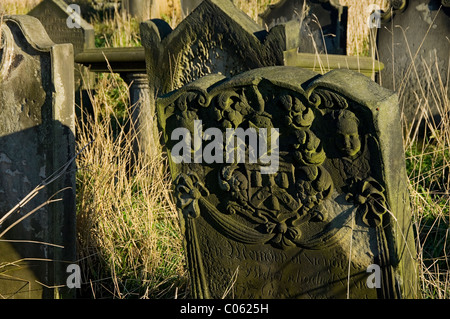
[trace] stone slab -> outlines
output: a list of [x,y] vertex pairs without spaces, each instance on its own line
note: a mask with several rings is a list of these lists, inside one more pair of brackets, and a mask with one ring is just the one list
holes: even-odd
[[[5,215],[37,187],[49,182],[50,177],[67,164],[74,157],[75,145],[74,89],[73,68],[67,68],[67,61],[73,61],[73,50],[71,44],[55,44],[48,36],[39,20],[30,16],[5,16],[1,25],[2,45],[0,52],[0,213],[2,221],[0,228],[2,236],[0,244],[0,294],[2,298],[56,298],[73,295],[73,292],[65,288],[67,275],[66,268],[68,263],[74,263],[76,258],[75,205],[75,172],[73,164],[56,179],[41,189],[27,204],[8,215]],[[47,200],[58,199],[58,201],[43,205]],[[8,228],[21,218],[25,218],[12,228]],[[36,208],[40,208],[27,218],[25,217]]]
[[[206,76],[159,98],[157,106],[158,121],[168,155],[180,217],[194,298],[327,298],[415,298],[419,296],[417,267],[398,104],[395,93],[380,86],[365,76],[349,70],[338,69],[321,76],[312,71],[293,67],[274,66],[252,70],[230,78],[218,74]],[[371,268],[378,266],[380,270],[377,288],[368,284]],[[227,160],[227,152],[243,150],[240,160]],[[227,145],[236,138],[242,143]]]

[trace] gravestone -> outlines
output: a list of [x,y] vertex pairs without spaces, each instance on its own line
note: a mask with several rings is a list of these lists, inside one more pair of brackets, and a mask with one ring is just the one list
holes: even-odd
[[[52,41],[58,44],[69,43],[73,44],[74,56],[88,49],[95,48],[95,35],[93,26],[86,22],[82,17],[81,6],[79,13],[68,7],[70,3],[60,0],[44,0],[29,12],[28,15],[35,17],[42,23],[48,35]],[[80,65],[75,64],[75,91],[77,92],[76,101],[77,105],[84,104],[89,106],[90,102],[88,95],[85,91],[88,87],[93,88],[95,77],[94,73],[88,73],[88,70]]]
[[[450,33],[450,9],[448,2],[436,0],[431,1],[419,0],[412,0],[408,1],[400,1],[402,10],[389,9],[386,15],[391,19],[383,20],[377,35],[377,42],[378,58],[386,67],[380,72],[379,83],[383,86],[399,93],[400,106],[404,114],[406,123],[410,125],[419,123],[423,115],[425,119],[440,121],[440,116],[446,113],[442,108],[443,100],[449,98],[448,81],[450,43],[448,37]],[[422,115],[422,109],[419,109],[419,105],[424,105],[426,111]]]
[[252,70],[230,78],[219,74],[209,75],[158,98],[157,114],[168,156],[181,223],[194,298],[414,298],[418,296],[417,268],[409,201],[397,97],[392,91],[383,88],[365,76],[349,70],[335,70],[321,76],[314,72],[294,67],[275,66]]
[[163,20],[156,20],[146,21],[141,24],[141,40],[146,52],[146,61],[149,83],[154,84],[159,94],[171,91],[208,74],[219,72],[227,76],[233,76],[248,70],[264,66],[283,65],[283,51],[298,46],[298,34],[291,34],[299,24],[293,23],[277,26],[268,32],[264,30],[255,22],[229,0],[205,0],[173,30]]
[[122,0],[122,7],[127,13],[141,21],[154,18],[160,18],[160,11],[159,2],[156,0]]
[[263,25],[270,28],[281,23],[285,23],[292,20],[297,20],[301,22],[299,31],[300,39],[299,52],[309,53],[330,54],[346,54],[347,36],[347,21],[348,7],[339,5],[339,1],[333,0],[282,0],[276,3],[268,5],[268,8],[260,16]]
[[[141,122],[144,127],[138,131],[149,132],[146,136],[158,136],[150,132],[156,127],[152,120],[155,116],[155,100],[157,96],[171,91],[195,80],[207,74],[219,72],[227,76],[232,76],[254,68],[276,65],[284,65],[283,51],[291,48],[298,47],[298,34],[290,31],[299,29],[296,22],[276,26],[268,32],[264,30],[242,11],[235,7],[230,0],[205,0],[173,30],[166,22],[157,19],[141,22],[141,40],[144,47],[149,89],[148,107],[141,109],[146,112],[141,117]],[[149,141],[147,149],[153,147],[158,141]]]
[[[5,16],[1,25],[0,70],[0,235],[0,294],[2,298],[46,298],[70,296],[70,292],[65,288],[67,275],[66,270],[67,265],[75,261],[76,234],[75,229],[75,168],[71,164],[66,171],[61,170],[74,156],[74,97],[73,68],[67,68],[67,61],[73,61],[73,50],[71,44],[55,44],[47,35],[41,23],[34,17],[23,15],[21,16]],[[30,194],[34,194],[25,205],[8,214],[20,201]],[[37,193],[32,193],[34,188],[44,185]],[[23,218],[14,228],[9,227]],[[44,205],[49,200],[59,200]],[[38,210],[28,216],[34,209]],[[59,171],[61,175],[53,175]]]
[[95,38],[93,26],[88,23],[75,11],[68,9],[68,4],[62,0],[44,0],[29,12],[28,15],[35,17],[41,22],[51,40],[57,44],[66,43],[72,43],[74,50],[74,56],[86,49],[95,47]]

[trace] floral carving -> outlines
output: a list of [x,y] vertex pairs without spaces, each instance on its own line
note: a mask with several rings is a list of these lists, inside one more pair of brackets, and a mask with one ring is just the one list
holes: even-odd
[[311,212],[312,217],[316,217],[320,220],[325,220],[327,217],[327,212],[323,209],[322,202],[330,197],[333,189],[333,183],[330,175],[322,166],[311,166],[300,169],[299,179],[297,180],[296,185],[297,195],[303,204],[302,208],[305,213]]
[[296,160],[303,165],[318,165],[322,163],[326,159],[326,155],[322,147],[322,144],[320,140],[312,131],[308,130],[304,131],[302,130],[298,130],[294,132],[297,143],[293,145],[294,147],[294,151],[293,155]]
[[383,216],[387,211],[387,205],[384,193],[384,187],[373,178],[370,177],[364,180],[355,180],[350,187],[351,191],[347,196],[347,200],[351,201],[358,205],[362,220],[367,226],[376,227],[382,225],[382,220]]
[[306,128],[310,126],[314,120],[314,113],[311,108],[304,105],[298,98],[291,95],[283,95],[279,98],[279,102],[282,107],[288,113],[285,117],[287,125],[296,129]]
[[301,244],[302,234],[301,230],[299,226],[295,225],[295,220],[289,219],[290,220],[285,220],[277,222],[271,222],[269,221],[265,224],[266,232],[270,234],[274,234],[274,237],[269,241],[276,246],[283,248],[291,247],[296,245]]
[[198,177],[195,173],[188,174],[180,174],[175,181],[176,189],[177,205],[182,211],[185,215],[192,218],[196,218],[200,216],[199,199],[204,196],[207,196],[209,193],[205,186],[201,183]]
[[324,89],[316,89],[311,95],[309,99],[312,104],[319,108],[330,109],[344,109],[348,107],[348,103],[345,97],[337,93],[330,90]]

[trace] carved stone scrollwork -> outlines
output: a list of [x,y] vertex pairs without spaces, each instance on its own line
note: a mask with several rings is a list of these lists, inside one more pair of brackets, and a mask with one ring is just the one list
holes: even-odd
[[[216,204],[210,201],[211,178],[207,187],[204,183],[206,177],[204,168],[197,173],[194,167],[187,165],[187,173],[180,173],[175,181],[178,206],[187,218],[196,218],[206,213],[218,229],[229,237],[245,243],[268,243],[284,249],[294,246],[313,248],[315,244],[310,240],[318,235],[302,231],[311,223],[322,223],[322,235],[332,237],[326,230],[331,219],[323,203],[329,201],[335,190],[335,184],[347,183],[346,174],[357,174],[353,176],[367,181],[359,192],[353,184],[338,189],[352,189],[346,198],[361,208],[363,221],[370,226],[382,219],[378,200],[383,199],[383,188],[370,174],[370,169],[362,169],[368,174],[360,175],[346,166],[362,166],[358,161],[364,161],[370,166],[363,154],[369,151],[364,139],[360,123],[346,98],[341,94],[325,88],[316,88],[309,97],[301,93],[279,88],[283,93],[275,96],[271,94],[272,88],[263,82],[207,93],[196,89],[183,91],[164,109],[167,123],[173,121],[193,134],[198,133],[201,139],[203,135],[198,130],[216,129],[215,142],[224,142],[216,151],[225,150],[230,140],[226,132],[239,129],[248,134],[249,142],[258,137],[258,130],[279,127],[281,135],[278,170],[271,174],[261,174],[261,158],[251,163],[247,162],[254,152],[258,153],[261,149],[247,145],[232,144],[232,151],[242,150],[244,161],[229,163],[224,157],[208,169],[216,172],[218,180],[214,194],[220,201]],[[333,143],[328,142],[322,126],[334,127]],[[187,152],[191,154],[198,153],[201,146],[191,143]],[[201,120],[201,128],[195,128],[193,122]],[[203,148],[204,153],[210,146]]]
[[[283,67],[258,69],[228,80],[221,77],[206,77],[160,99],[158,105],[158,119],[163,131],[175,186],[175,196],[182,220],[190,271],[194,279],[194,290],[197,296],[218,297],[224,285],[230,281],[238,266],[242,273],[237,275],[237,295],[247,297],[297,296],[309,293],[299,276],[315,269],[336,289],[340,289],[337,278],[348,278],[349,259],[351,276],[364,273],[368,264],[377,263],[390,267],[393,250],[386,228],[392,221],[386,212],[395,210],[389,200],[385,177],[392,178],[382,173],[382,148],[378,130],[381,124],[373,121],[383,107],[387,110],[391,105],[378,106],[379,101],[388,101],[390,95],[378,87],[375,93],[346,92],[347,84],[337,89],[335,76],[343,74],[339,81],[345,81],[353,76],[363,89],[373,84],[366,77],[340,70],[321,77],[296,68]],[[365,283],[353,288],[365,296],[377,293],[367,290]],[[308,289],[321,289],[327,285],[320,283],[308,283]],[[260,287],[261,282],[271,284],[266,295],[266,287]],[[366,96],[371,96],[370,104],[363,104]],[[353,243],[353,247],[349,252],[349,243]],[[328,291],[318,295],[328,296]],[[277,288],[282,281],[282,288]]]

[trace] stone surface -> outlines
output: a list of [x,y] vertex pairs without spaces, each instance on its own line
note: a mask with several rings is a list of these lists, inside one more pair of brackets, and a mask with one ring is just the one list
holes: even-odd
[[180,0],[181,7],[182,13],[182,17],[184,18],[188,16],[203,0]]
[[[409,0],[411,1],[399,1],[405,4],[403,10],[394,10],[393,14],[386,14],[392,19],[385,19],[378,32],[377,41],[377,47],[379,59],[386,66],[380,74],[379,84],[397,92],[399,96],[400,106],[404,112],[406,123],[410,125],[419,121],[423,116],[439,121],[440,115],[445,114],[445,110],[442,110],[442,100],[449,98],[448,78],[450,50],[450,42],[448,38],[450,31],[450,7],[441,6],[441,1]],[[424,115],[418,107],[421,103],[427,111]]]
[[[73,44],[74,56],[75,56],[88,49],[95,48],[95,35],[93,26],[83,19],[81,9],[79,13],[68,10],[69,3],[62,0],[44,0],[29,12],[28,15],[35,17],[41,22],[50,38],[56,44],[69,43]],[[83,91],[89,87],[92,89],[94,85],[95,75],[92,73],[88,74],[88,69],[75,63],[75,86],[77,105],[81,104],[82,94],[87,95]],[[84,99],[87,104],[91,101]],[[89,78],[89,82],[85,81]]]
[[[227,76],[232,76],[259,67],[284,64],[283,50],[298,47],[298,34],[291,30],[298,30],[298,24],[294,22],[277,26],[267,32],[243,12],[234,6],[230,0],[205,0],[173,30],[164,21],[155,19],[141,23],[141,38],[142,44],[145,49],[145,60],[149,82],[149,97],[146,118],[152,118],[155,114],[155,100],[158,95],[166,93],[211,73],[221,73]],[[148,147],[143,147],[149,149],[159,142],[155,141]],[[151,124],[145,124],[147,128],[152,128]]]
[[[40,20],[52,41],[58,44],[65,43],[72,43],[74,50],[74,56],[86,49],[95,47],[95,36],[93,26],[87,22],[78,15],[77,19],[79,19],[79,27],[68,25],[66,20],[72,15],[77,15],[77,13],[68,13],[67,9],[68,4],[62,0],[44,0],[29,12],[28,15],[35,17]],[[71,19],[72,22],[76,20]]]
[[266,11],[260,15],[263,25],[269,28],[279,24],[294,20],[301,22],[299,30],[300,41],[299,52],[309,53],[330,54],[346,54],[347,28],[347,7],[339,5],[339,1],[331,0],[281,0],[276,3],[269,5]]
[[161,20],[146,21],[141,24],[141,34],[142,44],[146,50],[146,62],[150,85],[153,85],[159,94],[171,91],[208,74],[220,72],[226,76],[233,76],[248,70],[264,66],[283,65],[283,51],[298,46],[298,35],[290,32],[296,28],[297,23],[276,26],[268,32],[264,30],[228,0],[205,0],[173,30],[168,24]]
[[[2,39],[0,53],[0,217],[0,234],[5,232],[11,225],[50,199],[62,199],[42,207],[1,236],[0,249],[0,294],[2,298],[49,298],[71,294],[64,288],[67,276],[66,265],[75,261],[75,176],[73,165],[57,179],[41,189],[31,201],[10,215],[5,215],[33,190],[61,168],[74,156],[74,97],[73,68],[67,68],[67,61],[73,61],[72,44],[54,44],[47,35],[41,23],[35,17],[25,16],[5,16],[1,25]],[[59,289],[45,288],[59,285],[64,285]]]
[[376,76],[384,66],[381,62],[369,57],[323,54],[301,53],[296,49],[292,49],[284,52],[285,66],[295,66],[315,71],[322,74],[326,73],[331,70],[338,69],[347,69],[362,73],[375,81]]
[[160,18],[160,9],[159,4],[160,4],[158,0],[122,0],[122,8],[128,13],[132,16],[142,21],[149,19],[156,18]]
[[[228,79],[218,74],[206,76],[158,98],[157,115],[168,156],[183,233],[194,298],[412,298],[418,295],[415,253],[397,97],[392,91],[383,88],[365,76],[348,70],[335,70],[321,76],[314,72],[293,67],[276,66],[252,70]],[[381,268],[380,289],[369,288],[367,283],[373,263]],[[244,152],[240,160],[228,161],[225,154],[231,150]],[[241,144],[228,145],[234,138],[228,131],[241,137]]]

